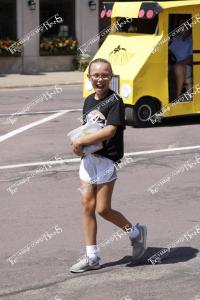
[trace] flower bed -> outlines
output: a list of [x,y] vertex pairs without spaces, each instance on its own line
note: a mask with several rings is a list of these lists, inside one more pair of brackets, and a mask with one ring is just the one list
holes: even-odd
[[8,48],[13,44],[16,42],[16,41],[8,39],[4,39],[6,40],[0,40],[0,56],[21,56],[21,53],[19,52],[15,52],[13,55]]
[[64,55],[72,55],[76,53],[77,47],[77,41],[72,39],[68,39],[61,37],[56,37],[54,38],[43,38],[40,43],[40,55],[42,56],[57,55],[55,56]]

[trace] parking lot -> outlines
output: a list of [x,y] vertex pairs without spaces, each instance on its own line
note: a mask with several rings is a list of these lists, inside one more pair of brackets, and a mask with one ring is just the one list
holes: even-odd
[[[79,120],[83,103],[81,85],[61,85],[62,92],[45,101],[36,104],[31,110],[17,116],[17,120],[12,125],[8,120],[10,115],[23,109],[32,101],[47,91],[49,87],[22,88],[1,90],[0,111],[0,152],[1,220],[0,233],[1,239],[0,250],[1,256],[0,295],[1,299],[60,300],[90,299],[95,300],[105,299],[120,300],[128,298],[136,300],[164,300],[168,299],[197,300],[200,294],[199,281],[200,258],[199,254],[200,242],[200,220],[199,183],[200,165],[196,158],[200,153],[199,131],[200,123],[198,116],[167,120],[161,124],[151,128],[137,128],[127,127],[125,134],[125,152],[134,160],[120,169],[113,197],[113,207],[123,212],[133,223],[140,222],[148,225],[148,248],[141,264],[137,266],[131,265],[131,247],[127,236],[116,239],[102,247],[101,256],[102,268],[98,271],[88,272],[76,275],[69,273],[69,267],[84,254],[78,173],[79,161],[70,151],[67,132],[81,125]],[[99,230],[98,243],[108,240],[118,229],[98,217]],[[147,260],[154,254],[175,242],[176,245],[162,263],[153,265]],[[38,239],[48,231],[48,238],[44,238],[22,254],[18,255],[15,262],[11,263],[8,259],[32,242]],[[159,185],[158,191],[151,193],[150,187],[160,182],[168,176],[168,181]],[[175,175],[171,174],[181,167],[182,171]],[[15,184],[13,194],[8,188]]]

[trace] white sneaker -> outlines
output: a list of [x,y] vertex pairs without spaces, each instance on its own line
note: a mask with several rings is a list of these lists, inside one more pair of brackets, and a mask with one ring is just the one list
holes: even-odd
[[71,272],[74,273],[80,273],[91,270],[96,270],[101,268],[100,264],[99,263],[100,258],[98,257],[95,259],[90,259],[89,257],[85,256],[84,258],[77,263],[73,265],[72,266],[70,269]]
[[135,238],[130,238],[132,247],[133,247],[133,252],[132,257],[134,262],[139,262],[140,258],[141,259],[145,252],[146,248],[147,231],[147,227],[145,225],[141,225],[137,224],[138,225],[135,225],[139,231],[139,235]]

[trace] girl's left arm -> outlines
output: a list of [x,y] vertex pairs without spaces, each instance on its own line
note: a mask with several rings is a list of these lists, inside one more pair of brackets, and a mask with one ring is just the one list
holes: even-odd
[[[113,125],[108,125],[104,128],[95,133],[88,134],[75,140],[73,143],[73,149],[75,153],[79,152],[83,145],[84,146],[95,144],[106,140],[111,138],[115,135],[117,128],[117,126]],[[80,155],[79,153],[78,155]],[[76,151],[77,150],[79,151]]]

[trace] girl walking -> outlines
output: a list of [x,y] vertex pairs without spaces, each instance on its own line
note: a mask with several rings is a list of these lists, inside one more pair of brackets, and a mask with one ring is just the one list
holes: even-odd
[[[100,258],[97,249],[97,224],[95,212],[106,220],[116,225],[125,231],[129,231],[129,236],[133,249],[133,261],[138,263],[145,251],[146,247],[147,227],[139,224],[134,225],[128,220],[118,211],[114,210],[111,205],[111,200],[114,187],[117,177],[117,171],[115,167],[115,163],[120,161],[124,154],[124,146],[123,135],[125,127],[125,113],[123,101],[114,91],[110,90],[109,85],[113,74],[111,65],[106,59],[97,58],[91,62],[89,66],[88,77],[92,85],[95,92],[86,98],[83,109],[83,117],[85,122],[85,117],[89,114],[95,114],[97,121],[102,124],[102,128],[97,132],[83,136],[75,140],[71,145],[73,151],[77,155],[82,157],[79,172],[82,190],[82,201],[83,221],[84,235],[86,247],[86,255],[82,260],[75,264],[70,269],[71,272],[77,273],[100,268]],[[101,142],[104,147],[92,154],[83,155],[83,147],[96,144]]]

